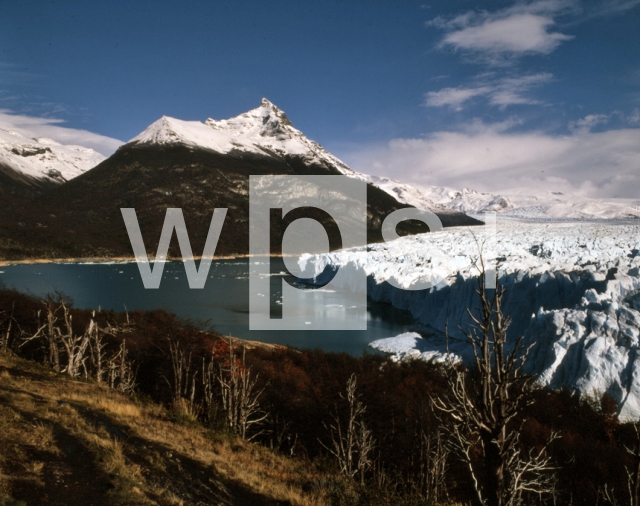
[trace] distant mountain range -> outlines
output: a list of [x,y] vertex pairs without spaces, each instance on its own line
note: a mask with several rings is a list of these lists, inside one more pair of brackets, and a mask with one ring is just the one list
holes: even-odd
[[[167,207],[178,207],[183,209],[195,255],[202,250],[214,207],[227,207],[228,212],[215,255],[235,255],[248,253],[248,175],[289,174],[344,175],[365,180],[368,184],[368,242],[382,241],[380,229],[383,219],[394,210],[411,206],[426,207],[438,214],[444,226],[475,225],[481,223],[459,211],[420,200],[419,192],[408,185],[355,173],[344,163],[293,127],[286,114],[264,98],[259,107],[229,120],[186,121],[165,117],[159,119],[104,161],[99,154],[84,148],[60,145],[44,139],[26,139],[9,131],[3,138],[5,179],[0,180],[13,200],[6,198],[0,210],[0,256],[5,259],[44,258],[131,257],[132,253],[120,211],[124,207],[135,207],[149,254],[154,255]],[[405,235],[429,231],[423,223],[407,220],[399,225],[398,232]],[[277,245],[287,223],[272,223],[272,237]],[[168,254],[179,256],[175,238]],[[18,189],[12,189],[6,179]]]
[[502,217],[533,221],[596,220],[624,220],[640,218],[640,199],[606,198],[588,198],[583,196],[555,191],[538,192],[534,195],[529,188],[514,189],[503,193],[480,192],[468,189],[458,190],[450,188],[430,186],[419,189],[421,197],[435,207],[439,205],[451,210],[478,216],[487,211],[497,212]]

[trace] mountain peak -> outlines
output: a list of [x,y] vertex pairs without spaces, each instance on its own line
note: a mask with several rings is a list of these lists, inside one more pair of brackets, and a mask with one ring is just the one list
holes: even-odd
[[204,123],[197,121],[185,121],[163,116],[126,144],[121,149],[137,145],[182,145],[215,151],[219,153],[249,153],[279,158],[285,155],[301,156],[306,162],[334,166],[339,172],[353,174],[347,165],[329,153],[294,127],[284,112],[264,97],[258,107],[230,119],[216,120],[209,118]]
[[34,180],[41,182],[59,184],[64,181],[71,179],[93,167],[103,161],[105,157],[91,149],[72,145],[63,145],[49,138],[44,137],[32,138],[13,130],[0,129],[0,166],[10,169],[19,175],[18,177],[27,177],[31,185]]
[[266,98],[263,98],[261,104],[261,108],[266,109],[269,113],[270,120],[272,123],[277,121],[284,126],[288,126],[292,127],[292,124],[285,113]]
[[248,111],[235,117],[225,120],[221,120],[207,119],[206,124],[211,127],[217,130],[230,130],[240,132],[253,132],[258,134],[263,137],[275,137],[279,140],[284,140],[290,138],[295,130],[291,122],[285,113],[269,100],[265,98],[263,98],[259,107]]

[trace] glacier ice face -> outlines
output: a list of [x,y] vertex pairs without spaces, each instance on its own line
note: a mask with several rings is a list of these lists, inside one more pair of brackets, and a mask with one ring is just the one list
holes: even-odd
[[527,342],[536,342],[532,364],[541,384],[553,387],[570,387],[583,393],[600,395],[606,393],[619,402],[619,417],[624,420],[640,420],[640,363],[637,351],[640,325],[640,313],[636,307],[640,285],[634,256],[625,267],[620,264],[615,273],[611,271],[599,290],[593,288],[585,290],[584,296],[574,307],[550,310],[540,308],[525,334]]
[[[555,388],[565,387],[583,394],[609,395],[619,402],[619,417],[623,420],[640,420],[640,357],[637,352],[640,335],[640,225],[630,222],[533,223],[501,218],[498,222],[493,251],[484,250],[484,256],[497,258],[501,284],[507,289],[503,302],[503,310],[513,317],[509,332],[512,341],[522,334],[525,344],[535,343],[528,364],[531,372],[537,373],[540,384]],[[437,233],[401,238],[391,242],[315,256],[303,255],[298,262],[305,277],[314,277],[328,264],[352,272],[362,269],[367,275],[369,297],[407,310],[432,331],[433,336],[423,340],[418,334],[405,334],[371,343],[374,348],[391,353],[395,361],[416,358],[427,360],[444,360],[446,353],[443,331],[448,326],[450,352],[467,363],[472,357],[470,347],[463,331],[471,324],[466,308],[477,308],[478,244],[490,239],[486,230],[454,228]],[[401,286],[409,286],[418,279],[431,279],[434,285],[429,290],[409,291],[394,288],[385,281],[392,277]],[[350,289],[348,276],[342,288]]]

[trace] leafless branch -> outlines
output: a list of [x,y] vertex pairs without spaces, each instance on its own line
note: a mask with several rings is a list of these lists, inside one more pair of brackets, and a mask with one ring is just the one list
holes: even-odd
[[496,273],[496,287],[492,297],[485,288],[485,267],[480,243],[476,240],[480,253],[477,264],[479,271],[477,294],[481,303],[477,314],[468,309],[472,325],[465,332],[473,353],[475,367],[470,371],[457,365],[449,357],[449,389],[447,397],[432,399],[436,409],[449,417],[452,422],[448,427],[451,439],[459,455],[468,467],[478,500],[481,504],[489,506],[517,506],[523,504],[524,495],[550,493],[555,487],[553,468],[547,453],[548,445],[559,436],[553,432],[541,451],[522,455],[518,428],[513,427],[514,420],[531,401],[532,376],[525,374],[524,370],[532,347],[524,345],[521,336],[510,347],[507,341],[507,331],[512,319],[503,313],[502,306],[505,290],[500,284]]

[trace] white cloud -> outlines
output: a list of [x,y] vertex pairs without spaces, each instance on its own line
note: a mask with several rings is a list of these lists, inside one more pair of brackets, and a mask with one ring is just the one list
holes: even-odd
[[31,72],[27,72],[23,70],[19,70],[20,66],[2,61],[0,61],[0,81],[3,85],[12,84],[21,85],[42,77]]
[[640,0],[608,0],[601,2],[595,2],[592,4],[585,4],[584,7],[587,8],[587,17],[590,18],[602,16],[619,14],[624,11],[632,9],[640,5]]
[[470,11],[452,18],[438,17],[428,22],[427,26],[434,26],[447,32],[439,47],[450,47],[479,56],[481,61],[496,64],[503,64],[510,58],[528,54],[548,54],[555,50],[561,43],[573,39],[571,35],[561,33],[552,29],[556,19],[561,16],[570,15],[575,23],[597,17],[620,14],[640,5],[640,0],[593,0],[589,2],[578,0],[537,0],[532,1],[517,1],[512,6],[493,12],[481,11]]
[[517,54],[530,53],[538,53],[547,54],[551,52],[563,41],[569,40],[573,37],[556,32],[549,32],[548,28],[554,24],[553,19],[542,16],[530,14],[518,14],[503,19],[485,20],[481,25],[469,26],[447,34],[442,42],[442,45],[450,45],[456,48],[488,53],[492,54],[509,53]]
[[463,132],[438,132],[421,139],[396,139],[383,146],[364,149],[341,155],[355,170],[371,174],[390,177],[413,184],[474,188],[478,190],[495,192],[525,187],[532,191],[561,191],[595,197],[638,197],[640,193],[640,129],[625,129],[594,133],[581,130],[567,136],[552,136],[541,132],[509,133],[504,130],[505,124],[486,125],[476,120],[472,127]]
[[438,27],[448,32],[440,43],[439,47],[452,47],[457,50],[462,50],[480,57],[480,61],[496,64],[503,64],[508,58],[528,54],[548,54],[557,48],[562,42],[572,39],[573,36],[550,30],[555,23],[554,16],[575,8],[573,0],[541,0],[536,2],[526,3],[520,2],[510,7],[492,13],[470,11],[449,20],[439,17],[426,24]]
[[448,106],[457,111],[462,110],[462,104],[470,99],[481,95],[485,95],[492,90],[488,87],[462,88],[464,87],[453,88],[449,87],[437,91],[427,92],[425,104],[432,107]]
[[524,95],[532,88],[551,81],[553,77],[551,73],[540,73],[525,76],[505,78],[482,82],[475,86],[469,87],[446,88],[436,91],[428,92],[426,96],[425,105],[435,107],[448,106],[455,110],[459,111],[463,109],[463,104],[469,100],[479,96],[486,97],[491,105],[497,106],[503,109],[509,105],[522,104],[540,104],[540,101]]
[[119,140],[84,130],[70,128],[61,126],[65,120],[50,118],[45,118],[14,114],[10,111],[5,109],[0,109],[0,128],[7,130],[14,130],[29,137],[48,137],[62,144],[73,144],[91,148],[107,156],[111,155],[123,142]]
[[539,104],[540,101],[525,97],[524,94],[534,87],[551,81],[553,77],[551,73],[541,73],[519,77],[502,79],[497,85],[495,90],[491,93],[490,104],[504,107],[508,105],[521,104]]
[[593,128],[599,124],[603,124],[609,122],[609,115],[601,114],[592,114],[576,121],[569,122],[569,129],[573,132],[582,133],[586,133],[590,132]]

